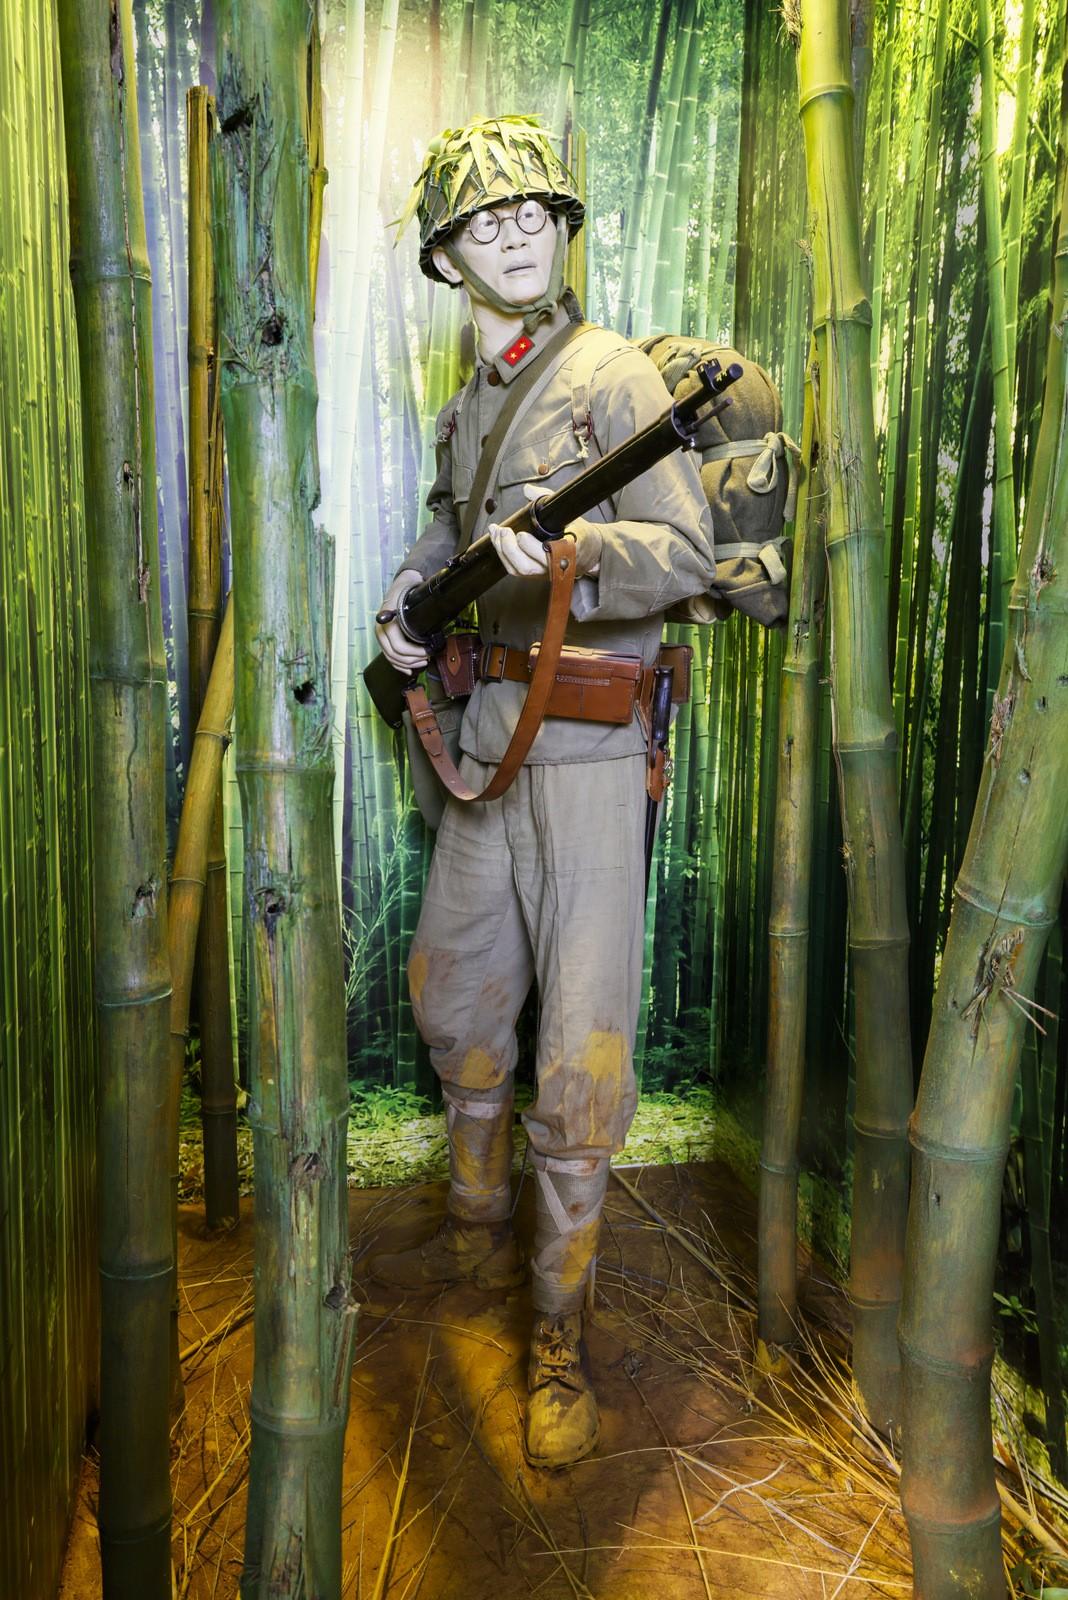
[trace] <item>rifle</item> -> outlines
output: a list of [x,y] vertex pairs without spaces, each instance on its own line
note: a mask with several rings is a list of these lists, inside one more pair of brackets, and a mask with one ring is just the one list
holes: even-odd
[[[660,416],[621,445],[593,463],[556,492],[541,497],[509,516],[503,524],[517,531],[531,532],[547,543],[560,538],[574,520],[620,492],[630,482],[678,448],[693,448],[699,427],[732,403],[725,391],[743,376],[741,364],[733,363],[724,369],[715,359],[694,369],[700,386],[683,400],[670,404]],[[506,574],[488,536],[484,535],[432,576],[404,593],[395,614],[404,633],[432,656],[445,646],[444,628]],[[384,655],[378,654],[362,674],[375,708],[391,727],[400,727],[405,706],[404,691],[418,679],[394,668]],[[393,617],[380,612],[376,621],[393,621]]]

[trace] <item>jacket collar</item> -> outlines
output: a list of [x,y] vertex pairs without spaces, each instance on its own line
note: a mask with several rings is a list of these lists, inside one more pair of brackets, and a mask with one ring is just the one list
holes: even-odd
[[562,303],[558,303],[551,316],[539,323],[533,333],[520,332],[516,338],[487,362],[479,360],[477,369],[480,379],[490,371],[495,371],[504,384],[508,384],[518,372],[526,368],[558,331],[567,325],[570,319],[567,309]]

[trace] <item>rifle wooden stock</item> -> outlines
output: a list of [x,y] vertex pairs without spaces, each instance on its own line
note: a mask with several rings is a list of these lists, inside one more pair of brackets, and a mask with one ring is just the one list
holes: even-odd
[[[630,439],[595,462],[553,494],[546,495],[503,520],[505,525],[517,531],[533,532],[546,541],[561,537],[574,520],[621,491],[627,484],[678,448],[691,447],[698,428],[731,403],[724,391],[742,376],[742,367],[735,362],[723,370],[715,360],[695,368],[701,387],[681,401],[668,406],[662,414]],[[483,536],[431,577],[406,592],[397,616],[405,633],[433,653],[442,647],[444,628],[506,574],[488,536]],[[414,681],[379,653],[364,671],[363,678],[375,707],[388,725],[400,727],[404,707],[403,690]]]

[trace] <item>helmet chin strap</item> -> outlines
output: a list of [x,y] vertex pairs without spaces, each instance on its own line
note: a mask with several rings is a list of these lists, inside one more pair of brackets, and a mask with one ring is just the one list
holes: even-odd
[[451,239],[445,239],[440,246],[468,286],[473,287],[488,304],[505,315],[513,316],[522,313],[524,330],[531,335],[540,322],[552,314],[563,292],[564,259],[567,241],[567,228],[558,228],[549,281],[545,293],[536,300],[517,304],[507,300],[488,285],[461,255]]

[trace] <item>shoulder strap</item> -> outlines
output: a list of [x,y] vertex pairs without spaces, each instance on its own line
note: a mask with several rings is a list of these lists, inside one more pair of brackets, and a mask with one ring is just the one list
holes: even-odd
[[506,399],[481,451],[462,523],[458,549],[461,553],[471,542],[488,485],[506,444],[529,406],[547,384],[558,369],[566,347],[589,329],[590,324],[584,323],[568,323],[547,343],[539,358],[509,385]]

